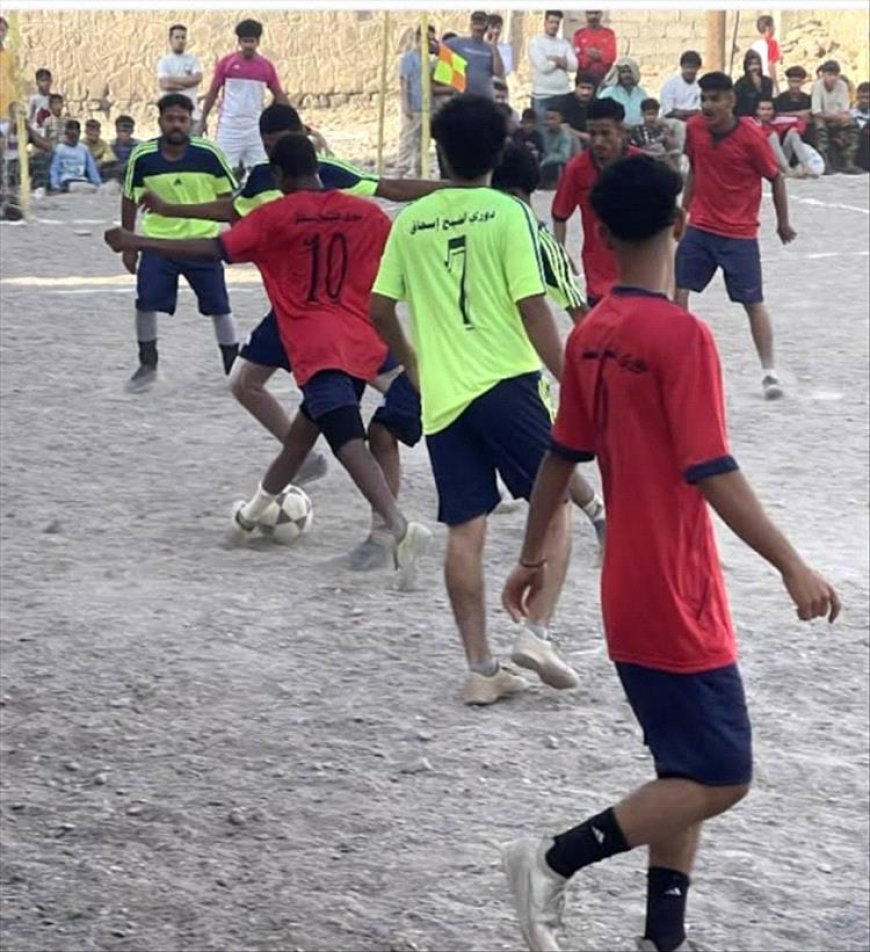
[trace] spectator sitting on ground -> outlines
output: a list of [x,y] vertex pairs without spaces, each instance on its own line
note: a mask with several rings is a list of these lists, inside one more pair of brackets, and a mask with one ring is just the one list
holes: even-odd
[[[764,99],[759,102],[756,120],[767,137],[781,170],[784,175],[801,178],[818,176],[812,171],[809,152],[801,137],[801,133],[805,127],[804,121],[796,116],[776,116],[773,101]],[[798,162],[797,168],[792,168],[792,159]]]
[[63,139],[65,128],[68,117],[63,115],[64,99],[60,93],[51,93],[49,97],[49,106],[50,114],[44,121],[41,132],[45,138],[55,145]]
[[685,123],[695,115],[700,114],[700,87],[697,81],[697,76],[702,64],[702,58],[694,49],[683,52],[680,58],[680,71],[666,80],[661,89],[661,113],[674,135],[677,149],[682,152],[685,144],[686,130]]
[[589,144],[589,137],[586,127],[589,104],[593,101],[595,90],[595,82],[593,77],[587,74],[582,73],[577,76],[574,90],[572,94],[565,97],[562,108],[563,116],[575,141],[575,153]]
[[760,37],[751,45],[750,50],[757,52],[761,58],[762,68],[762,75],[771,79],[774,95],[780,92],[778,77],[778,65],[781,59],[781,54],[778,42],[774,39],[775,31],[775,25],[774,18],[769,15],[761,15],[756,22],[756,27]]
[[830,174],[838,169],[847,174],[861,174],[862,170],[855,164],[859,143],[858,128],[851,114],[848,87],[840,75],[840,67],[836,60],[828,60],[819,67],[819,77],[812,87],[811,106],[818,149],[826,163],[825,174]]
[[501,57],[503,68],[503,77],[510,75],[514,70],[513,46],[508,42],[502,42],[504,23],[502,16],[498,14],[489,14],[487,20],[487,29],[485,37],[486,41],[497,48]]
[[92,156],[98,168],[103,179],[117,167],[118,159],[109,143],[101,138],[101,123],[96,119],[87,119],[85,126],[85,144]]
[[493,99],[493,78],[504,76],[504,69],[498,47],[486,42],[483,37],[487,31],[488,16],[484,11],[474,11],[470,17],[470,35],[466,37],[456,37],[445,42],[449,49],[458,54],[466,60],[466,93],[483,96],[489,99]]
[[528,48],[529,58],[532,68],[532,105],[540,122],[549,108],[560,108],[565,96],[570,93],[572,86],[571,77],[577,72],[577,58],[570,43],[558,35],[563,17],[560,10],[546,10],[544,16],[543,32],[532,38]]
[[668,124],[660,118],[660,103],[653,98],[647,98],[641,105],[643,122],[633,127],[630,134],[629,142],[646,154],[658,159],[667,160],[679,171],[679,157],[682,151],[678,144],[676,136]]
[[811,145],[815,145],[815,139],[812,121],[812,103],[810,95],[801,90],[809,75],[803,67],[795,65],[784,71],[787,82],[787,89],[774,99],[774,111],[779,116],[791,116],[803,120],[805,127],[801,137]]
[[586,26],[577,30],[571,40],[578,62],[578,75],[583,74],[592,78],[597,88],[608,74],[617,57],[617,43],[614,31],[601,25],[603,11],[585,11]]
[[36,70],[35,76],[37,91],[28,98],[27,120],[31,127],[40,128],[51,113],[49,105],[49,99],[51,94],[52,74],[47,68],[41,68]]
[[623,106],[625,113],[625,121],[628,126],[639,125],[642,121],[641,103],[649,97],[645,90],[640,86],[640,72],[639,65],[636,60],[630,57],[622,57],[617,60],[604,82],[603,88],[599,89],[598,99],[612,99]]
[[537,128],[537,119],[534,109],[529,108],[524,110],[521,117],[520,128],[513,134],[513,140],[516,145],[522,146],[529,150],[535,159],[536,163],[540,164],[544,151],[544,143],[541,135]]
[[755,117],[760,100],[773,100],[773,85],[771,79],[763,75],[761,57],[757,51],[750,49],[745,55],[743,63],[743,74],[734,84],[733,90],[735,98],[734,115],[740,117]]
[[856,160],[856,164],[865,171],[870,171],[870,82],[861,82],[857,88],[857,104],[851,109],[851,114],[859,131],[859,148]]
[[573,140],[571,134],[563,124],[563,117],[559,108],[551,107],[546,110],[542,136],[544,149],[540,164],[542,188],[549,190],[555,189],[565,166],[573,153]]
[[78,182],[88,182],[97,187],[102,184],[100,174],[89,149],[80,142],[81,126],[76,119],[67,119],[65,126],[64,139],[55,146],[50,169],[50,187],[52,191],[68,191],[71,184]]
[[132,136],[135,130],[135,122],[133,118],[127,115],[119,115],[115,121],[116,138],[111,144],[112,149],[118,161],[115,176],[118,180],[123,181],[129,156],[139,141]]

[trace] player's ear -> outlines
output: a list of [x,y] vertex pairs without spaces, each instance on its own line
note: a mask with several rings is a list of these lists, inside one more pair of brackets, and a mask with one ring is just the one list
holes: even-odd
[[678,208],[676,212],[676,216],[673,228],[673,237],[678,242],[680,241],[684,233],[686,226],[686,211],[682,208]]
[[604,223],[599,221],[596,226],[599,238],[608,249],[614,250],[614,244],[612,236],[608,228]]

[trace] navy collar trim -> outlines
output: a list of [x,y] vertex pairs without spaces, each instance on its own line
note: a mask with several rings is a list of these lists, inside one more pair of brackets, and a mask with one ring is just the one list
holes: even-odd
[[657,298],[668,300],[667,294],[660,292],[655,292],[647,289],[629,285],[616,285],[611,288],[611,293],[623,296],[637,296]]

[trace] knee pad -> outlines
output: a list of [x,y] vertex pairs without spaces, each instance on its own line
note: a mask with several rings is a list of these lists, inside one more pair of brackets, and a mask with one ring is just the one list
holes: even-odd
[[346,405],[330,411],[314,421],[320,430],[336,458],[345,444],[355,439],[365,440],[366,432],[358,406]]

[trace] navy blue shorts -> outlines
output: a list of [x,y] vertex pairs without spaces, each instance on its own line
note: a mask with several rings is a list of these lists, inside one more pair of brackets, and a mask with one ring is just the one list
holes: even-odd
[[317,373],[301,386],[303,400],[299,409],[307,417],[315,423],[323,416],[342,407],[359,405],[366,386],[366,381],[352,376],[342,370],[325,370]]
[[763,302],[762,272],[759,247],[756,239],[737,238],[722,236],[688,226],[677,248],[675,274],[677,287],[700,293],[706,288],[714,276],[717,268],[722,267],[728,295],[731,301],[745,305]]
[[377,423],[383,426],[393,434],[397,440],[410,447],[418,443],[422,435],[421,403],[420,396],[408,379],[407,374],[401,373],[392,382],[380,405],[373,415],[371,423]]
[[184,276],[196,296],[200,314],[210,316],[229,314],[231,310],[226,288],[223,265],[221,261],[185,261],[166,258],[147,252],[142,252],[137,269],[137,292],[136,309],[142,311],[154,311],[173,315],[176,309],[179,276]]
[[538,469],[551,441],[552,413],[547,394],[548,386],[538,371],[503,381],[473,401],[453,423],[437,433],[427,436],[427,445],[439,498],[438,520],[450,526],[458,525],[491,512],[501,500],[495,477],[497,471],[514,497],[529,498]]
[[657,775],[661,778],[683,778],[708,786],[729,786],[749,783],[752,776],[752,734],[741,677],[736,664],[699,674],[676,674],[632,664],[617,662],[616,667],[628,700],[644,733],[644,741],[653,755]]
[[270,311],[250,334],[247,340],[240,350],[239,355],[246,360],[262,366],[278,368],[290,372],[291,366],[285,350],[281,341],[276,318],[274,311]]

